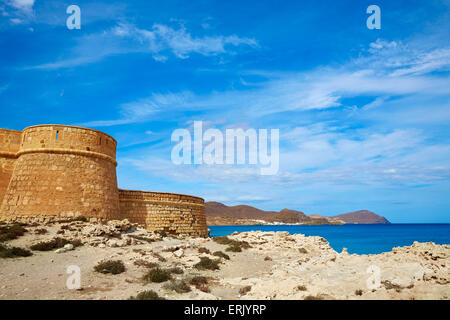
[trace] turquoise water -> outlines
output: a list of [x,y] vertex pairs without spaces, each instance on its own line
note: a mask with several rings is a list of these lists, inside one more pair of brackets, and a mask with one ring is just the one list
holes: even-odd
[[266,225],[262,226],[258,225],[250,226],[209,226],[211,236],[220,236],[230,234],[234,232],[255,231],[286,231],[292,234],[300,233],[309,236],[320,236],[325,238],[330,244],[332,248],[339,252],[345,247],[347,248],[349,253],[364,254],[376,254],[389,251],[394,247],[411,245],[414,241],[425,242],[434,242],[438,244],[450,244],[450,224],[369,224],[365,225],[359,224],[347,224],[345,225],[278,225],[274,226]]

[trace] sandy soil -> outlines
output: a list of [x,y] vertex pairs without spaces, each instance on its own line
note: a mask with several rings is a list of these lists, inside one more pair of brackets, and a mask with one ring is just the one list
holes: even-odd
[[[34,251],[30,257],[0,259],[0,299],[126,299],[146,290],[153,290],[166,299],[450,299],[450,246],[430,243],[416,243],[410,247],[394,248],[392,252],[376,255],[351,255],[346,252],[339,253],[333,250],[324,238],[299,235],[290,235],[284,232],[252,232],[235,234],[228,237],[251,246],[241,252],[226,252],[228,245],[218,244],[213,239],[160,237],[130,224],[118,222],[107,225],[79,222],[27,226],[25,235],[14,240],[7,241],[4,245],[28,248],[33,244],[57,237],[82,240],[84,245],[61,253]],[[189,281],[193,276],[207,276],[209,292],[204,292],[191,285],[191,292],[177,293],[166,288],[164,283],[145,283],[141,278],[149,271],[148,267],[136,265],[136,261],[157,263],[161,268],[180,267],[184,274],[173,274],[174,279]],[[125,265],[126,271],[118,275],[95,273],[94,268],[101,260],[121,260]],[[80,290],[68,289],[66,282],[70,275],[66,271],[70,265],[77,265],[81,271],[81,286]],[[220,259],[219,270],[198,270],[194,265],[200,261],[200,257]],[[230,256],[230,261],[212,255],[206,252],[222,251]],[[36,234],[36,229],[47,229],[47,234]],[[377,274],[368,273],[369,267],[379,270]]]

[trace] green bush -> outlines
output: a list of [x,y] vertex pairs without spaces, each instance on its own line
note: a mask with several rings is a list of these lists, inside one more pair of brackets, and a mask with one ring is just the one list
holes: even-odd
[[119,274],[124,272],[125,270],[125,266],[122,261],[118,260],[108,260],[106,261],[102,261],[97,264],[94,268],[95,271],[100,273],[107,274],[111,273],[112,274]]
[[194,265],[195,268],[202,270],[218,270],[219,268],[219,266],[220,260],[213,260],[207,257],[200,257],[201,261]]
[[147,282],[161,283],[167,281],[171,279],[171,273],[167,270],[159,268],[154,268],[149,271],[143,278],[144,281]]
[[226,254],[221,251],[217,251],[213,253],[213,255],[219,257],[223,258],[227,260],[230,260],[230,257]]
[[147,290],[149,291],[144,291],[139,293],[136,297],[133,296],[128,299],[130,300],[166,300],[166,299],[159,296],[156,292],[152,290]]

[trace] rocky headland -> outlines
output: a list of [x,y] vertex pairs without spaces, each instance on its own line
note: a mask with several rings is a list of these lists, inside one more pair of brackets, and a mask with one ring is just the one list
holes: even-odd
[[[450,299],[450,246],[416,242],[410,246],[394,248],[391,252],[374,255],[362,255],[350,254],[345,250],[338,252],[332,249],[326,239],[317,236],[291,235],[286,232],[242,232],[225,237],[207,238],[189,238],[153,233],[127,221],[111,221],[105,224],[80,220],[22,225],[0,224],[0,299],[227,299]],[[80,287],[70,288],[66,285],[71,274],[69,266],[77,266],[81,272]]]
[[355,224],[385,224],[390,223],[386,218],[368,210],[361,210],[333,216],[313,215],[308,215],[301,211],[286,209],[279,211],[266,211],[251,206],[245,205],[228,206],[219,202],[212,202],[205,202],[205,212],[208,225],[247,225],[278,224],[291,224],[314,225],[320,225],[327,224],[340,225],[348,223]]

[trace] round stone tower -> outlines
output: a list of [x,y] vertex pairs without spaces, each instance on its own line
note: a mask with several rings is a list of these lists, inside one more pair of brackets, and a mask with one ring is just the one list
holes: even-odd
[[8,220],[8,218],[19,220],[51,220],[55,218],[61,218],[79,216],[91,217],[103,220],[118,219],[120,214],[116,172],[116,140],[103,132],[91,129],[72,126],[58,125],[38,125],[24,129],[19,143],[20,147],[16,155],[15,165],[0,211],[0,218]]
[[20,141],[22,132],[13,130],[4,129],[0,129],[0,206],[7,189],[8,185],[12,175],[16,158],[20,147]]

